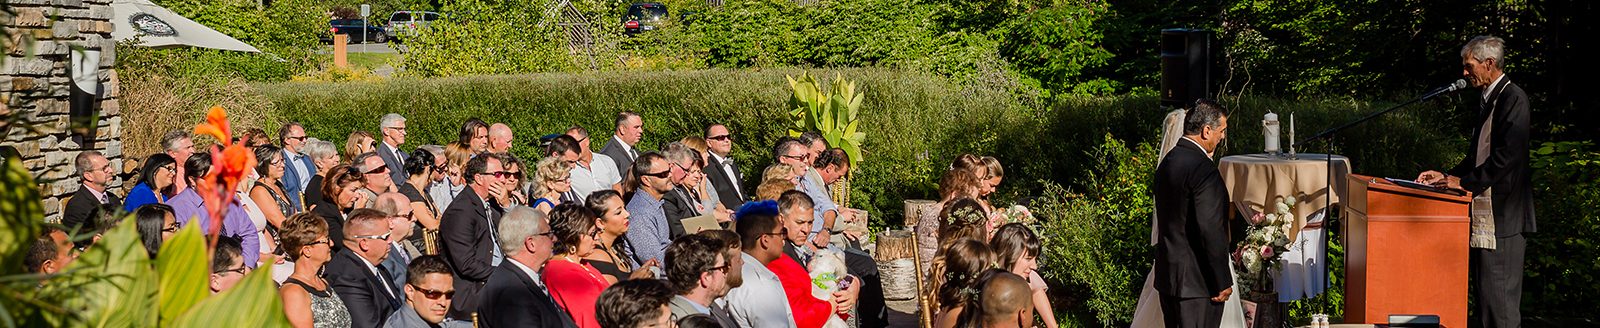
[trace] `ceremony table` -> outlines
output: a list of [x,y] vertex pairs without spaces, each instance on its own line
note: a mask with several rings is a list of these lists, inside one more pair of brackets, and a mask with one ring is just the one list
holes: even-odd
[[1325,250],[1327,241],[1322,224],[1330,205],[1339,205],[1347,194],[1346,177],[1350,172],[1350,163],[1347,157],[1332,155],[1332,184],[1330,184],[1329,157],[1324,154],[1300,154],[1294,159],[1264,154],[1226,156],[1220,160],[1219,169],[1230,198],[1238,212],[1247,217],[1260,213],[1277,211],[1263,206],[1273,203],[1278,197],[1292,197],[1296,204],[1291,211],[1295,219],[1288,234],[1290,241],[1289,250],[1282,255],[1283,264],[1274,281],[1280,303],[1317,296],[1325,289],[1327,280]]

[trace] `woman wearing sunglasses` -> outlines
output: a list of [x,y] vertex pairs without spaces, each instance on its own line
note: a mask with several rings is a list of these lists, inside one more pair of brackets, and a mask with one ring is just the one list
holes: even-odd
[[327,223],[316,215],[302,213],[293,216],[284,222],[284,228],[279,232],[284,253],[293,263],[293,270],[280,289],[286,315],[293,327],[301,328],[346,327],[351,326],[351,317],[345,305],[320,274],[322,267],[332,258],[333,250]]

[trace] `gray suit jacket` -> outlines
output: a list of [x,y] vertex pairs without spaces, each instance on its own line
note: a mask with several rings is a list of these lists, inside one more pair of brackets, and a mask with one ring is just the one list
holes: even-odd
[[391,149],[386,143],[378,142],[377,152],[388,168],[392,179],[396,183],[403,183],[407,180],[408,176],[404,168],[404,162],[409,155],[402,152],[397,159],[395,149]]
[[[689,300],[680,296],[675,296],[669,306],[670,311],[673,317],[681,319],[696,314],[701,314]],[[731,315],[727,310],[719,308],[716,304],[712,304],[709,308],[711,317],[717,321],[723,328],[734,328],[738,327],[737,323],[733,320]]]
[[[383,328],[432,328],[434,327],[421,318],[420,316],[410,304],[406,304],[389,316],[384,324]],[[472,328],[470,321],[452,320],[447,317],[445,321],[440,323],[439,328]]]
[[[601,149],[599,153],[606,155],[612,159],[617,164],[618,172],[625,180],[630,173],[634,160],[614,135]],[[633,151],[639,152],[638,148]]]

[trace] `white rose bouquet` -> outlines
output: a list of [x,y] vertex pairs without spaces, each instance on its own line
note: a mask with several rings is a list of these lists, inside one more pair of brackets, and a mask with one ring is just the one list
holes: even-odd
[[1239,290],[1244,292],[1247,299],[1274,291],[1271,273],[1276,271],[1280,264],[1278,260],[1282,253],[1286,251],[1289,243],[1288,233],[1292,230],[1292,225],[1295,221],[1293,210],[1296,201],[1292,198],[1277,197],[1274,202],[1264,207],[1268,212],[1254,214],[1249,218],[1244,240],[1240,242],[1233,256],[1236,265],[1235,269],[1240,286]]

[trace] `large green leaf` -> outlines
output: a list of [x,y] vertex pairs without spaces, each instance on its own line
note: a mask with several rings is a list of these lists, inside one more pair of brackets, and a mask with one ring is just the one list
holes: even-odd
[[21,250],[32,242],[39,232],[40,218],[44,217],[40,196],[30,172],[22,164],[19,156],[5,156],[4,172],[0,172],[0,190],[5,190],[0,195],[0,264],[5,267],[0,272],[14,272],[23,267],[22,260],[26,253]]
[[58,284],[80,291],[79,297],[64,299],[67,309],[73,309],[82,322],[72,325],[87,327],[148,327],[158,325],[155,298],[158,286],[158,279],[133,223],[125,221],[105,233],[97,243],[79,257],[68,267],[68,271],[49,283],[53,285]]
[[247,276],[231,289],[205,299],[176,319],[172,327],[285,327],[289,326],[275,282],[273,281],[270,267],[263,267]]
[[205,240],[197,225],[189,225],[177,233],[173,238],[163,243],[156,261],[156,268],[159,275],[160,289],[159,293],[160,321],[163,326],[169,325],[196,304],[210,295],[209,284],[209,258]]

